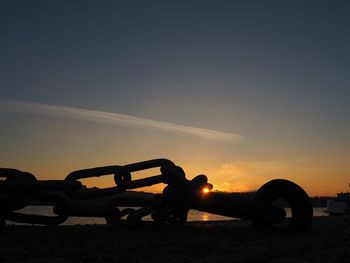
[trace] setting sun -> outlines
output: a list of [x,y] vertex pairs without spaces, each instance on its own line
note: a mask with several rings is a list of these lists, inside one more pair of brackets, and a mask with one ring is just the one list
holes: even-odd
[[203,188],[202,191],[205,195],[206,194],[210,192],[209,188]]

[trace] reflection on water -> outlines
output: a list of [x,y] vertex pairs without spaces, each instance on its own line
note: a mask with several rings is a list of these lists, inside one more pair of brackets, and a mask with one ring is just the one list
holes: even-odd
[[[188,214],[188,221],[216,221],[229,220],[233,220],[233,218],[208,213],[194,210],[190,210]],[[100,218],[78,217],[70,217],[62,224],[65,225],[88,224],[105,224],[106,222],[104,218]],[[24,208],[17,211],[28,214],[37,214],[42,215],[53,216],[54,214],[51,206],[28,206]],[[327,216],[326,209],[324,206],[319,208],[313,208],[314,216]],[[286,208],[287,217],[291,217],[291,212],[290,208]],[[143,220],[152,221],[151,216],[146,216]],[[12,222],[8,222],[9,224],[14,223]]]
[[209,221],[209,215],[207,213],[203,213],[202,216],[201,220],[204,221]]

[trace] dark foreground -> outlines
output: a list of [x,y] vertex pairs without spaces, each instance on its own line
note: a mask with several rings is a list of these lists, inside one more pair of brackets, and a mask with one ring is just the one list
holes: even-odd
[[331,217],[315,218],[313,227],[310,231],[303,233],[294,233],[283,231],[256,230],[248,223],[238,221],[205,223],[195,222],[181,228],[167,227],[158,228],[152,227],[115,227],[91,225],[81,226],[40,227],[36,226],[6,226],[0,233],[0,262],[112,262],[163,262],[167,263],[176,262],[263,262],[350,262],[350,216],[341,216],[339,217]]

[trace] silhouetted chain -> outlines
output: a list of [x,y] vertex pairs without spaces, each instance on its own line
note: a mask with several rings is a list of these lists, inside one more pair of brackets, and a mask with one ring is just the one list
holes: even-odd
[[[298,185],[290,181],[282,179],[271,180],[260,188],[252,200],[242,200],[238,197],[231,194],[214,192],[203,193],[204,187],[211,191],[212,185],[208,183],[206,175],[199,175],[191,180],[187,180],[183,169],[167,159],[155,159],[122,166],[117,165],[93,168],[75,171],[66,176],[65,180],[38,180],[32,174],[14,169],[0,168],[0,186],[0,225],[5,225],[5,220],[17,222],[33,224],[56,225],[61,224],[71,216],[104,218],[108,224],[118,225],[125,224],[141,224],[144,217],[150,215],[156,224],[167,223],[181,225],[186,222],[188,211],[192,209],[225,216],[250,220],[257,226],[270,227],[274,224],[286,222],[286,213],[283,207],[274,204],[274,200],[283,199],[290,204],[292,215],[287,226],[293,229],[305,230],[311,225],[313,213],[311,202],[305,191]],[[106,176],[107,175],[114,175],[114,186],[103,188],[87,188],[79,181],[83,179]],[[17,211],[32,204],[52,206],[53,216],[21,213]],[[142,194],[132,191],[127,191],[160,183],[167,185],[161,194],[154,194],[148,199]],[[132,173],[153,168],[160,168],[160,174],[145,178],[132,180]]]
[[[6,179],[0,181],[0,224],[4,224],[4,220],[33,224],[55,225],[62,224],[69,216],[90,217],[100,217],[105,218],[108,224],[120,224],[124,221],[131,223],[141,222],[143,217],[152,214],[152,219],[158,223],[168,222],[173,223],[185,222],[189,208],[187,203],[172,203],[165,200],[161,194],[155,195],[150,198],[123,196],[127,190],[139,188],[161,183],[182,187],[191,182],[186,179],[183,170],[167,159],[155,159],[122,166],[117,165],[93,168],[75,171],[66,176],[65,180],[37,180],[32,174],[14,169],[0,168],[0,177]],[[86,188],[79,180],[88,178],[105,176],[114,175],[115,186],[101,189],[95,188]],[[20,213],[16,211],[32,204],[49,205],[53,207],[53,216]],[[160,167],[160,174],[146,178],[133,180],[131,175],[133,172]],[[197,191],[206,186],[213,187],[205,182],[198,184],[198,179],[193,181]],[[127,215],[127,220],[121,219]],[[120,207],[127,207],[121,211]]]

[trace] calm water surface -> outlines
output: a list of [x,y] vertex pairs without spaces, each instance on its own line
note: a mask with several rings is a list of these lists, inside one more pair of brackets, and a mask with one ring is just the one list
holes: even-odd
[[[194,210],[190,210],[188,214],[188,221],[212,221],[229,220],[233,220],[233,218],[198,211]],[[87,224],[105,224],[106,222],[104,218],[96,218],[74,217],[70,217],[62,224],[64,225]],[[52,215],[54,215],[52,211],[52,206],[28,206],[24,208],[17,211],[28,214]],[[324,206],[319,208],[314,208],[313,210],[314,216],[327,216],[326,209]],[[286,209],[287,217],[291,217],[291,211],[289,208]],[[150,216],[148,216],[143,219],[148,221],[152,220]],[[11,224],[14,222],[9,222],[7,223]]]

